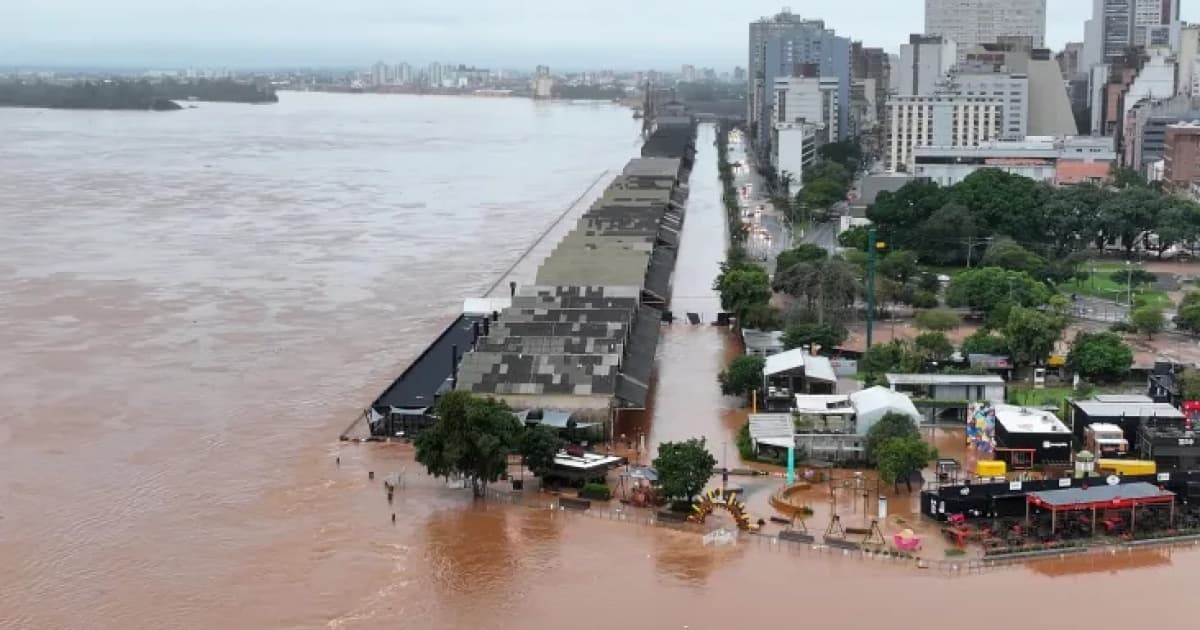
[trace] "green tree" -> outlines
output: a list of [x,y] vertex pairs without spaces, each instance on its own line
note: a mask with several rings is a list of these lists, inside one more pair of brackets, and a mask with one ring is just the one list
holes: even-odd
[[850,228],[842,232],[838,236],[838,242],[841,247],[852,250],[859,251],[866,251],[868,248],[869,229],[865,227],[859,226]]
[[952,311],[944,310],[923,310],[917,312],[915,316],[915,322],[918,328],[931,331],[940,332],[946,332],[955,329],[961,325],[961,319],[958,314]]
[[895,370],[901,363],[904,357],[905,349],[899,341],[884,343],[875,343],[861,356],[859,363],[860,371],[869,374],[880,374]]
[[1033,279],[1027,273],[1007,270],[995,267],[984,267],[961,272],[953,278],[947,290],[946,301],[951,307],[967,307],[977,312],[990,313],[1002,305],[1030,307],[1045,305],[1050,296],[1050,291],[1044,284]]
[[798,263],[788,268],[777,271],[774,286],[777,291],[784,292],[802,301],[806,311],[814,313],[816,321],[820,323],[837,318],[853,305],[858,289],[859,283],[854,268],[844,260],[837,258]]
[[537,424],[524,430],[521,440],[520,452],[524,459],[525,463],[534,475],[541,476],[552,469],[555,457],[565,444],[553,427]]
[[1180,395],[1185,400],[1200,400],[1200,370],[1193,368],[1186,368],[1179,373],[1177,377],[1180,388]]
[[507,470],[507,457],[518,450],[522,426],[504,402],[491,398],[480,398],[463,391],[451,391],[441,396],[434,408],[435,421],[430,427],[420,433],[415,440],[416,461],[426,467],[429,474],[439,477],[463,476],[470,481],[475,496],[483,496],[487,483],[496,481]]
[[1112,193],[1093,184],[1082,184],[1057,188],[1053,190],[1043,209],[1043,223],[1045,227],[1045,236],[1050,244],[1056,260],[1069,252],[1086,248],[1100,231],[1098,210]]
[[1178,308],[1174,321],[1179,328],[1186,331],[1194,333],[1200,332],[1200,292],[1191,291],[1185,294]]
[[724,265],[714,284],[714,289],[720,293],[722,309],[735,314],[740,319],[755,305],[768,303],[772,295],[769,277],[765,269],[752,263],[745,263],[736,265]]
[[[919,246],[926,236],[919,233],[926,220],[949,201],[947,190],[929,180],[919,179],[905,185],[895,192],[883,191],[877,197],[875,203],[868,207],[867,216],[877,227],[880,234],[887,234],[890,247],[916,250],[924,257],[927,250]],[[960,238],[960,233],[946,234],[957,242]],[[947,243],[936,243],[934,247],[947,247]],[[947,226],[951,229],[959,226]]]
[[1009,354],[1008,341],[1004,337],[997,335],[986,329],[981,329],[965,338],[960,351],[965,355],[974,354],[986,354],[1005,355]]
[[1164,206],[1162,195],[1152,189],[1139,187],[1129,187],[1121,190],[1107,199],[1099,209],[1100,225],[1104,237],[1108,240],[1117,240],[1128,254],[1138,245],[1138,238],[1146,231],[1152,229],[1158,220],[1159,213]]
[[1135,308],[1130,315],[1132,326],[1139,332],[1146,334],[1148,338],[1152,338],[1154,334],[1161,331],[1164,326],[1164,310],[1160,305],[1150,304]]
[[726,370],[719,373],[718,378],[723,395],[749,396],[750,392],[760,387],[763,381],[763,371],[765,364],[765,360],[762,356],[749,354],[736,357],[731,361]]
[[914,342],[914,347],[917,353],[926,360],[937,361],[945,361],[954,353],[954,347],[944,333],[936,332],[924,332],[917,336]]
[[1043,276],[1047,265],[1046,260],[1023,247],[1010,238],[1004,237],[995,239],[987,249],[982,260],[982,266],[999,267],[1005,269],[1024,272],[1039,278]]
[[1006,319],[1004,334],[1015,365],[1035,365],[1043,363],[1052,352],[1066,325],[1066,320],[1057,316],[1032,309],[1017,307],[1010,310]]
[[848,335],[848,331],[844,325],[836,321],[821,323],[806,319],[797,318],[790,322],[785,331],[782,340],[786,348],[790,349],[814,345],[829,349],[836,348],[844,342]]
[[799,263],[805,263],[818,261],[822,261],[829,257],[825,249],[817,245],[809,243],[803,243],[791,249],[780,253],[776,259],[776,269],[787,269]]
[[890,437],[877,447],[877,466],[881,482],[896,484],[900,479],[904,479],[909,492],[912,492],[911,474],[923,470],[929,463],[937,458],[937,450],[917,437]]
[[777,330],[780,326],[782,322],[782,314],[780,310],[766,303],[757,303],[746,308],[739,322],[742,327],[760,330]]
[[905,250],[900,250],[889,253],[878,264],[877,270],[879,274],[904,285],[919,272],[917,256],[913,252]]
[[1145,188],[1149,185],[1145,178],[1136,170],[1131,168],[1117,166],[1115,162],[1110,170],[1113,187],[1118,189],[1135,188]]
[[1068,366],[1082,377],[1092,380],[1113,381],[1118,380],[1128,374],[1133,360],[1133,353],[1131,348],[1123,342],[1117,334],[1110,332],[1101,332],[1097,333],[1079,333],[1073,342],[1067,359]]
[[878,465],[879,448],[890,439],[910,439],[921,440],[917,427],[912,418],[906,415],[889,412],[879,419],[867,432],[864,448],[864,454],[868,462],[872,465]]
[[844,140],[839,142],[826,143],[818,148],[818,156],[822,159],[838,163],[851,172],[856,171],[862,159],[862,148],[855,140]]
[[982,246],[986,241],[982,240],[983,228],[967,208],[957,203],[947,203],[929,215],[927,219],[914,228],[910,247],[919,253],[921,259],[935,264],[954,265],[978,263],[982,253]]
[[1036,242],[1044,238],[1042,219],[1042,209],[1050,197],[1050,188],[1042,183],[998,169],[985,168],[974,171],[951,189],[949,196],[968,209],[979,225],[986,226],[987,231],[992,234],[1029,235],[1028,239],[1021,240]]
[[704,438],[694,438],[681,442],[664,442],[659,445],[658,455],[652,462],[659,475],[660,486],[668,498],[690,500],[701,492],[712,476],[717,463],[715,457],[707,450]]

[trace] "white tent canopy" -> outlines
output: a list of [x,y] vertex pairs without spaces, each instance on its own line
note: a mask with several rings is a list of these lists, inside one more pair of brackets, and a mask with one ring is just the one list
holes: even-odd
[[881,386],[876,386],[850,394],[851,403],[856,412],[856,432],[861,435],[866,434],[875,423],[885,415],[889,413],[895,413],[908,416],[913,419],[914,423],[921,424],[923,418],[909,397]]

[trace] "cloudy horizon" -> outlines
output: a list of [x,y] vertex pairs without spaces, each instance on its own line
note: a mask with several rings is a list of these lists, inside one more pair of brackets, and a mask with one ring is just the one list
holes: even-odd
[[[787,0],[750,0],[740,3],[706,0],[648,2],[624,0],[562,2],[551,0],[462,0],[451,5],[374,0],[181,0],[171,3],[146,0],[45,0],[16,10],[0,11],[0,66],[113,68],[194,67],[264,68],[279,67],[363,67],[380,60],[421,65],[434,61],[471,64],[495,68],[530,68],[541,63],[560,69],[677,69],[682,63],[727,70],[746,63],[747,23],[779,11]],[[894,53],[910,34],[923,31],[923,0],[858,0],[834,5],[812,2],[791,3],[793,13],[823,20],[839,34]],[[1067,41],[1082,41],[1084,20],[1090,16],[1090,4],[1082,0],[1048,0],[1047,46],[1059,51]],[[1183,7],[1183,19],[1200,22],[1200,2]]]

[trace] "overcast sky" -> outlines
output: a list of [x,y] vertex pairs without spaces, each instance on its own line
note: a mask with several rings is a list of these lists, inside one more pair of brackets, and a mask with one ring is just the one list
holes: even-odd
[[[789,1],[793,13],[825,20],[837,33],[894,51],[912,33],[923,30],[923,0],[567,0],[457,0],[438,2],[419,0],[0,0],[0,66],[26,65],[158,67],[202,66],[259,67],[306,65],[319,66],[366,66],[376,61],[424,63],[435,61],[475,64],[484,67],[524,68],[543,63],[559,68],[675,69],[683,63],[727,69],[746,63],[747,22],[774,13]],[[1081,41],[1091,2],[1084,0],[1049,0],[1048,44],[1057,49],[1066,41]],[[1200,0],[1184,0],[1184,20],[1200,22]]]

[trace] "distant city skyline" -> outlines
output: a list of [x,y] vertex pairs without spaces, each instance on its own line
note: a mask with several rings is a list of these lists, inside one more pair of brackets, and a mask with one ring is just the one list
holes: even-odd
[[[542,63],[558,70],[651,69],[678,71],[685,64],[727,71],[744,62],[748,22],[780,11],[788,0],[660,2],[613,0],[601,6],[555,0],[463,0],[451,4],[384,0],[290,0],[286,3],[257,0],[208,0],[203,3],[165,3],[146,0],[49,0],[27,4],[0,21],[0,62],[7,66],[114,67],[227,67],[231,68],[326,67],[363,67],[380,60],[424,65],[433,62],[465,63],[490,68],[531,68]],[[910,34],[924,29],[924,0],[857,0],[849,3],[793,5],[790,10],[807,18],[822,19],[839,34],[894,53]],[[1058,51],[1069,41],[1082,41],[1084,22],[1091,14],[1091,3],[1086,0],[1048,0],[1046,45]],[[1185,21],[1200,22],[1200,3],[1188,1],[1181,14]]]

